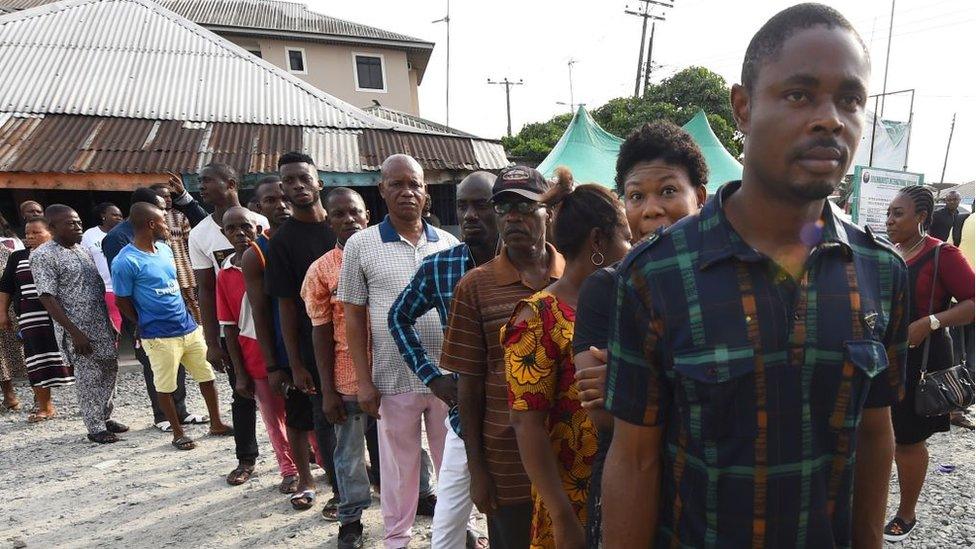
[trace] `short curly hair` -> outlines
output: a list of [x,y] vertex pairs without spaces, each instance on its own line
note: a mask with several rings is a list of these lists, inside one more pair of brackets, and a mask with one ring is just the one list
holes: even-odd
[[666,121],[659,121],[645,124],[631,133],[620,147],[616,165],[616,188],[618,193],[623,194],[625,181],[629,172],[637,163],[661,160],[668,164],[684,168],[687,172],[691,182],[696,187],[706,187],[708,180],[708,168],[701,150],[688,132],[674,124]]

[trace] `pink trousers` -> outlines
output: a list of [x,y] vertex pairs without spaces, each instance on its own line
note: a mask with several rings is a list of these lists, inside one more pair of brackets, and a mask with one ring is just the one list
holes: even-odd
[[297,471],[286,434],[285,417],[285,406],[284,399],[273,392],[267,378],[262,379],[254,379],[254,395],[257,401],[257,405],[266,428],[276,459],[282,477],[296,475]]
[[117,307],[115,293],[106,291],[105,295],[105,299],[110,319],[117,332],[121,332],[122,318],[120,311]]
[[381,505],[385,529],[384,547],[391,549],[408,546],[417,507],[421,461],[421,420],[426,428],[429,451],[434,463],[435,471],[439,471],[443,454],[447,429],[445,424],[448,408],[442,401],[432,394],[407,393],[396,395],[382,395],[379,411],[381,418],[377,423],[379,446],[382,496]]

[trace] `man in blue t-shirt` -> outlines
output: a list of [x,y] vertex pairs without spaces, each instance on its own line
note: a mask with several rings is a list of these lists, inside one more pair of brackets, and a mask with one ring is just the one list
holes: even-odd
[[189,450],[195,447],[195,442],[183,433],[172,395],[176,388],[177,373],[181,363],[198,383],[210,414],[210,434],[215,435],[232,435],[234,429],[221,423],[213,371],[206,359],[206,346],[201,330],[186,309],[178,283],[172,250],[163,242],[170,236],[163,211],[154,205],[143,202],[132,206],[129,219],[134,231],[134,241],[123,247],[112,263],[111,272],[119,309],[126,318],[136,326],[152,368],[154,383],[160,405],[173,428],[173,446],[181,450]]

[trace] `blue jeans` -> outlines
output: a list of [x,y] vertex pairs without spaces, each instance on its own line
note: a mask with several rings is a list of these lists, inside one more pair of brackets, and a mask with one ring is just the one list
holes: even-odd
[[345,525],[359,521],[362,513],[371,503],[370,482],[366,467],[365,434],[369,418],[356,401],[344,401],[347,416],[345,422],[334,424],[336,443],[334,457],[336,480],[338,484],[340,499],[338,514],[340,524]]

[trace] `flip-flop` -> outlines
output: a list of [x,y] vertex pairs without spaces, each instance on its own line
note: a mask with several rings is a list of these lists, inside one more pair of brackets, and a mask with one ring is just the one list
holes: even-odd
[[907,538],[913,530],[917,524],[917,519],[912,521],[911,523],[907,523],[901,518],[896,516],[888,522],[884,529],[884,539],[889,542],[900,542]]
[[162,432],[167,433],[172,433],[173,429],[169,421],[162,421],[154,424],[155,428],[156,428]]
[[297,475],[289,475],[284,477],[279,485],[278,489],[280,493],[285,494],[294,494],[297,490],[299,480]]
[[171,442],[172,446],[179,450],[184,451],[192,450],[196,447],[196,443],[192,439],[187,436],[183,436]]
[[338,521],[338,511],[339,499],[337,496],[333,496],[328,500],[323,508],[321,513],[324,519],[331,522],[335,522]]
[[466,549],[489,549],[489,539],[484,535],[474,530],[469,529],[466,533]]
[[314,490],[307,489],[301,492],[297,492],[290,497],[290,502],[294,510],[305,510],[309,509],[313,506],[316,494]]
[[253,476],[254,466],[252,465],[239,465],[226,476],[226,483],[232,486],[238,486],[243,484],[249,480]]
[[4,409],[10,411],[18,411],[21,407],[21,403],[18,401],[11,404],[5,403],[3,405]]
[[37,423],[49,420],[54,418],[57,414],[45,414],[38,412],[33,412],[28,416],[27,423]]
[[234,428],[230,426],[226,426],[224,430],[218,431],[213,431],[212,428],[209,432],[209,436],[221,436],[219,437],[234,436]]
[[190,414],[181,420],[181,424],[186,425],[200,425],[204,424],[209,423],[209,416],[206,415]]

